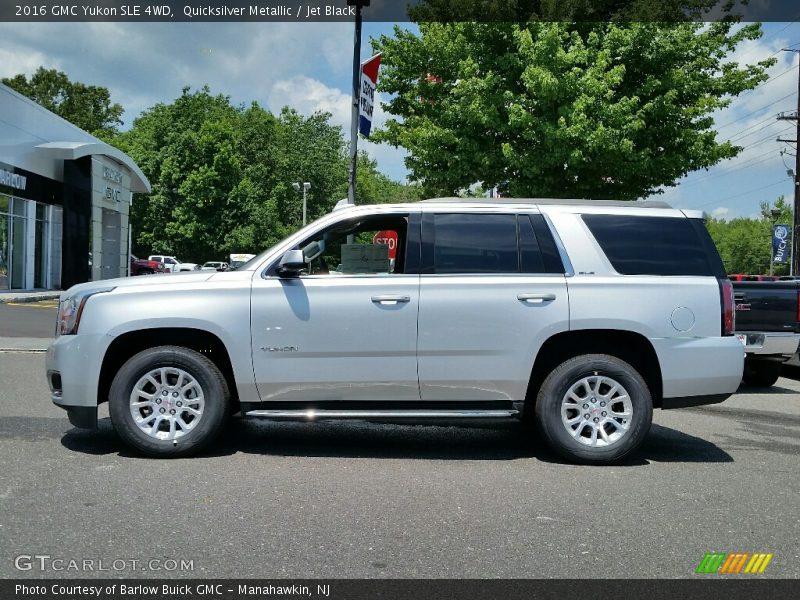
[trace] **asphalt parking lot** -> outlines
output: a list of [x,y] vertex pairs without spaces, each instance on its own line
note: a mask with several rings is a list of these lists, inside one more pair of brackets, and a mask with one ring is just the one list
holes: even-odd
[[[445,578],[524,577],[701,577],[693,573],[706,552],[767,552],[775,554],[763,577],[800,577],[800,382],[782,378],[772,389],[743,391],[719,406],[656,412],[654,428],[642,450],[622,466],[584,467],[561,463],[532,434],[515,424],[472,427],[381,425],[358,422],[306,424],[234,421],[215,449],[198,458],[164,461],[137,458],[123,448],[103,410],[99,432],[72,429],[63,412],[49,403],[41,353],[0,353],[0,577],[278,577],[422,577]],[[37,568],[19,572],[13,563],[19,555],[46,555],[59,559],[104,561],[107,571],[92,573]],[[141,566],[154,559],[172,568],[170,561],[192,561],[191,569],[166,572]],[[109,566],[115,561],[128,561],[120,571]]]
[[17,338],[22,337],[49,338],[54,335],[57,301],[45,301],[30,303],[0,303],[0,338],[4,337]]

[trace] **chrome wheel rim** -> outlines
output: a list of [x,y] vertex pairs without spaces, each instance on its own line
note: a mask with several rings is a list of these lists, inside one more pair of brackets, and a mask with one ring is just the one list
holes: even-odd
[[202,419],[205,405],[204,392],[196,378],[186,371],[176,367],[160,367],[150,371],[141,377],[133,387],[130,397],[130,412],[137,427],[149,437],[162,440],[173,440],[183,437],[196,428]]
[[599,375],[592,375],[581,378],[569,387],[561,402],[561,416],[562,422],[567,431],[577,442],[590,447],[607,447],[618,443],[628,434],[633,416],[633,407],[629,394],[622,384],[610,377]]

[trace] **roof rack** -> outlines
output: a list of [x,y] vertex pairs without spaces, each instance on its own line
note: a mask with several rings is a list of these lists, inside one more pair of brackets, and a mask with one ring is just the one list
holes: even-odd
[[544,205],[562,205],[571,206],[575,205],[632,207],[651,208],[674,208],[665,201],[655,200],[644,200],[630,201],[608,200],[573,199],[535,198],[472,198],[446,197],[423,200],[424,203],[469,203],[492,204],[521,204]]

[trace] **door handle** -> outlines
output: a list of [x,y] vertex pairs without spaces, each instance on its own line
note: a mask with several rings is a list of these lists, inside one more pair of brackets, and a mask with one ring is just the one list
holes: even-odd
[[372,296],[371,300],[373,303],[386,304],[406,303],[410,301],[410,296],[404,295],[378,295],[376,296]]
[[541,303],[554,301],[556,299],[556,295],[551,293],[545,294],[541,294],[521,293],[517,295],[517,299],[524,302],[532,304],[541,304]]

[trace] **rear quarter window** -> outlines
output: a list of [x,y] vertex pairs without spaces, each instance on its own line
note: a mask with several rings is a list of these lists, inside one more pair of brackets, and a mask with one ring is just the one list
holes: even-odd
[[662,217],[583,214],[582,218],[616,271],[625,275],[704,276],[725,276],[724,268],[707,230],[701,220],[678,217]]

